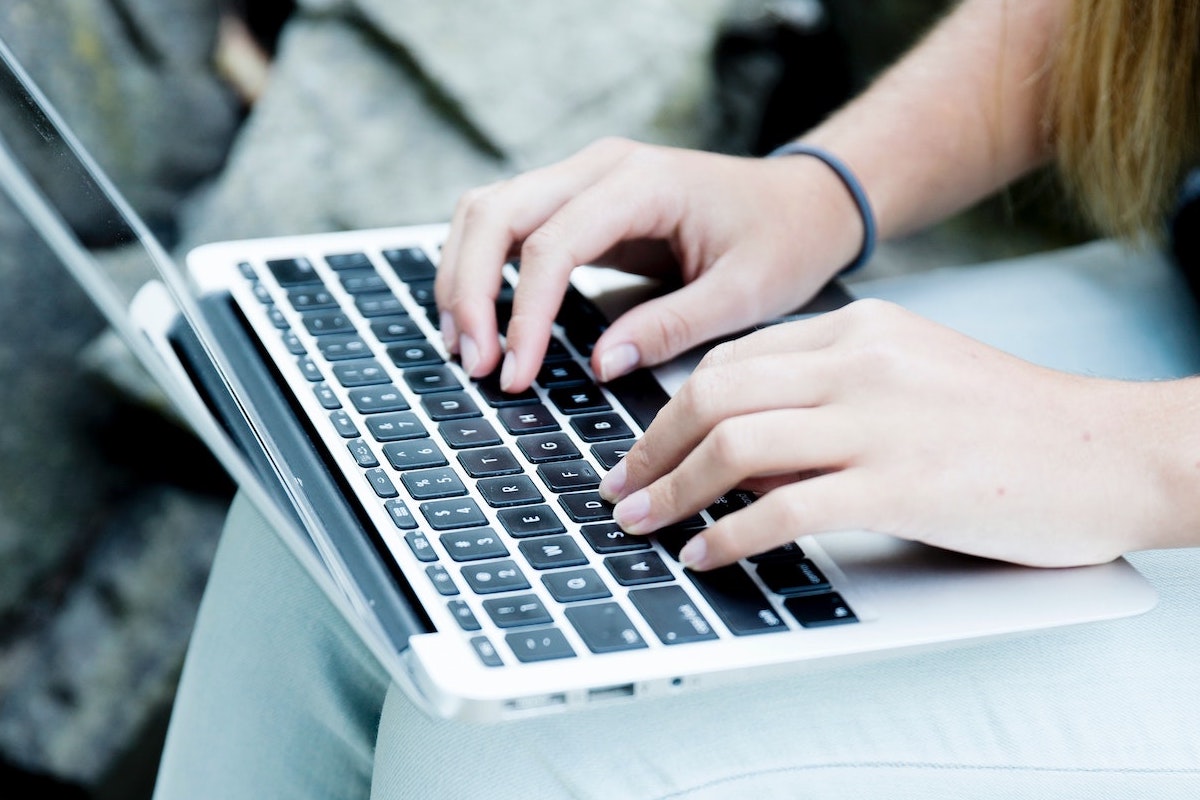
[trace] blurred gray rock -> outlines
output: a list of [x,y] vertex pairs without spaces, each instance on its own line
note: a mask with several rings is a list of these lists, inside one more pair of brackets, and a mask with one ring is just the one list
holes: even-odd
[[[132,0],[118,4],[64,0],[10,0],[0,5],[0,36],[136,208],[158,229],[170,230],[180,200],[221,166],[241,117],[238,102],[211,68],[220,4],[214,0]],[[88,221],[92,210],[85,197],[75,196],[73,221]]]
[[308,1],[292,19],[280,42],[270,84],[251,114],[223,173],[207,197],[189,212],[184,246],[218,239],[447,220],[462,191],[564,156],[601,135],[623,135],[650,141],[699,145],[712,129],[709,50],[728,0],[628,0],[561,3],[556,0],[530,0],[521,3],[463,2],[450,7],[411,0]]

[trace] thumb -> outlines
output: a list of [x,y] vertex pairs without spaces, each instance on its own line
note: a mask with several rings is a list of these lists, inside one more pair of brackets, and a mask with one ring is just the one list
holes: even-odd
[[653,366],[666,361],[704,342],[751,326],[761,320],[764,309],[744,284],[739,286],[710,273],[670,293],[638,305],[617,318],[597,341],[592,358],[593,370],[603,383],[641,367]]

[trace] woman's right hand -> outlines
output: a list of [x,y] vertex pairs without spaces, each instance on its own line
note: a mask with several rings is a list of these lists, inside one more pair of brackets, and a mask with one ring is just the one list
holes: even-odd
[[435,287],[447,349],[459,354],[467,374],[478,378],[494,371],[502,355],[494,308],[505,262],[520,257],[520,280],[503,344],[502,388],[514,392],[527,388],[537,373],[572,269],[581,264],[605,265],[648,276],[682,278],[682,287],[638,306],[613,322],[594,347],[592,367],[603,382],[640,367],[656,365],[694,346],[800,307],[858,252],[864,233],[854,204],[837,175],[817,159],[799,156],[767,160],[728,156],[606,138],[559,162],[465,194],[455,210]]

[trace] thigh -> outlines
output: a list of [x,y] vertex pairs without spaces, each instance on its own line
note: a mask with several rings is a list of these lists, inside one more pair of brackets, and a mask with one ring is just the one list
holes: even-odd
[[368,795],[377,722],[388,682],[382,670],[249,502],[239,496],[231,509],[200,609],[176,698],[155,794],[159,800],[186,798],[360,798]]

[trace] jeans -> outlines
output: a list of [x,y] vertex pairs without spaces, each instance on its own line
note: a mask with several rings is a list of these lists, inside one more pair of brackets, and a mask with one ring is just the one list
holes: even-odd
[[[1158,607],[1144,615],[815,671],[775,680],[495,725],[481,725],[428,718],[393,685],[249,502],[239,497],[231,509],[187,656],[159,774],[155,798],[552,798],[959,798],[1191,798],[1200,794],[1200,548],[1144,552],[1129,557],[1161,593]],[[1200,373],[1200,331],[1193,302],[1182,280],[1161,257],[1101,243],[1007,262],[856,283],[855,294],[888,298],[1035,362],[1089,374],[1144,380]]]

